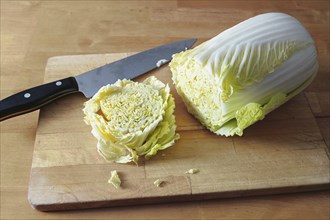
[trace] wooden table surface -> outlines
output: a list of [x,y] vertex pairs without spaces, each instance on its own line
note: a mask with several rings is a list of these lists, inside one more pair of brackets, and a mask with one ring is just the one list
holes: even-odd
[[[44,69],[48,58],[53,56],[81,54],[94,54],[139,51],[176,40],[190,38],[198,38],[200,43],[243,20],[260,13],[275,11],[288,13],[299,19],[311,33],[318,47],[320,70],[315,80],[304,92],[312,110],[328,148],[330,140],[329,130],[330,116],[329,102],[330,98],[329,45],[329,0],[311,0],[255,1],[251,0],[243,1],[181,1],[177,0],[169,1],[55,1],[9,1],[1,0],[1,99],[15,92],[42,83],[44,75]],[[38,111],[11,119],[1,123],[1,219],[330,219],[330,204],[329,191],[325,191],[228,199],[165,204],[149,205],[47,213],[36,211],[28,204],[27,195],[33,150],[38,119]]]

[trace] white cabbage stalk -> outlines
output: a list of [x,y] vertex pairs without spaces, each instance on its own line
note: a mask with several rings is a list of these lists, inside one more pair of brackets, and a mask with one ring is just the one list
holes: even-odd
[[175,104],[168,85],[166,85],[154,77],[149,77],[142,83],[135,82],[128,80],[118,80],[116,83],[102,87],[92,98],[86,102],[83,111],[85,114],[85,122],[92,126],[92,133],[97,140],[97,147],[98,151],[105,159],[119,163],[127,163],[132,161],[137,163],[138,157],[143,155],[148,158],[156,154],[158,150],[163,150],[173,145],[175,141],[180,137],[176,133],[176,127],[174,113]]
[[262,119],[270,112],[284,103],[307,87],[315,76],[318,70],[317,52],[313,40],[308,32],[300,22],[287,14],[279,13],[268,13],[253,17],[223,32],[211,39],[194,48],[174,55],[170,67],[173,74],[172,78],[178,92],[183,99],[189,111],[199,119],[201,123],[213,132],[219,135],[232,136],[236,134],[241,136],[244,129]]

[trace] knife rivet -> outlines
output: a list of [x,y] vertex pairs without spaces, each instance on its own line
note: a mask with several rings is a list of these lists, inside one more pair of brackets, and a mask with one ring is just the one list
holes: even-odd
[[61,81],[57,81],[55,84],[57,85],[55,86],[61,86],[62,84],[62,82]]
[[24,98],[30,98],[31,96],[31,94],[29,93],[25,93],[24,96]]

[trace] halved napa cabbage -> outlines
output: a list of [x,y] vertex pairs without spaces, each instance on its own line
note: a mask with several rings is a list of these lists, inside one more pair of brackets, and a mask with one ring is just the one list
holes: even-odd
[[178,92],[183,99],[189,112],[196,116],[199,121],[214,133],[227,136],[242,135],[244,129],[262,119],[270,112],[284,103],[307,87],[315,76],[318,70],[317,54],[314,42],[307,30],[298,20],[286,14],[280,13],[266,13],[251,18],[225,31],[194,48],[174,55],[169,65],[173,74],[172,78]]

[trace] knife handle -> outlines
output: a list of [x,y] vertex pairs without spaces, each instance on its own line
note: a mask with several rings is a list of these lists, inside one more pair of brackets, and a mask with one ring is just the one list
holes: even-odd
[[0,101],[0,121],[2,121],[12,117],[30,112],[38,109],[61,97],[74,92],[78,92],[78,86],[76,81],[74,77],[69,77],[64,79],[55,81],[25,90],[8,97]]

